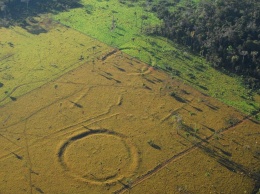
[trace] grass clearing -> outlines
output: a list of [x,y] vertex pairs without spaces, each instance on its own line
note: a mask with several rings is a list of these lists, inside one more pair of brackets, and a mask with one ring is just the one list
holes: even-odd
[[[94,61],[94,69],[92,61],[86,62],[82,65],[22,96],[12,103],[8,103],[1,107],[0,118],[0,164],[5,167],[0,170],[0,182],[6,182],[0,185],[0,190],[6,194],[13,193],[124,193],[148,193],[155,186],[154,190],[158,193],[183,191],[195,193],[204,193],[230,191],[237,193],[243,191],[251,192],[257,184],[259,165],[259,147],[255,139],[258,133],[259,124],[252,121],[233,108],[222,103],[214,98],[207,96],[183,82],[173,79],[163,71],[154,69],[146,64],[118,51],[114,52],[109,51],[101,58]],[[191,183],[188,175],[195,177]],[[232,179],[232,188],[229,184]],[[214,185],[206,187],[202,185]]]
[[[141,31],[141,27],[155,26],[161,23],[152,13],[146,11],[136,4],[120,4],[117,0],[101,1],[92,0],[90,1],[82,1],[84,8],[79,8],[64,12],[54,16],[54,19],[79,31],[95,38],[107,44],[118,48],[128,54],[153,66],[162,68],[177,79],[180,79],[203,92],[212,96],[227,104],[236,108],[245,113],[249,114],[260,109],[260,102],[252,100],[258,95],[253,93],[244,86],[241,78],[237,76],[230,76],[218,71],[213,68],[203,59],[190,53],[181,47],[163,38],[159,37],[145,36]],[[140,17],[145,16],[145,21]]]
[[[86,61],[87,61],[102,55],[102,53],[107,52],[111,48],[74,30],[55,24],[53,24],[53,28],[47,33],[42,33],[38,35],[30,33],[19,27],[14,27],[7,29],[4,28],[0,29],[0,33],[5,35],[0,37],[0,47],[1,51],[0,56],[0,81],[2,84],[0,88],[0,106],[40,86],[81,65]],[[95,51],[93,51],[92,46],[95,46]]]
[[[87,32],[61,26],[57,26],[45,33],[34,35],[20,28],[0,29],[6,36],[0,38],[0,46],[4,52],[0,54],[1,80],[0,89],[1,93],[0,130],[0,184],[0,191],[7,194],[18,193],[118,193],[151,193],[151,190],[157,193],[240,193],[249,193],[259,188],[259,122],[228,105],[232,103],[246,112],[252,111],[251,106],[257,108],[258,104],[247,105],[253,100],[247,97],[249,91],[237,83],[241,80],[223,74],[214,70],[201,58],[193,55],[162,38],[150,37],[138,34],[139,26],[126,40],[113,37],[109,39],[118,49],[107,46],[98,40],[85,35]],[[108,1],[86,1],[88,14],[94,14],[96,5],[104,7]],[[77,11],[82,12],[81,8],[60,14],[72,14],[66,21],[78,16]],[[106,33],[112,32],[109,28],[111,24],[111,16],[107,21]],[[96,19],[96,29],[89,29],[94,33],[102,28]],[[87,20],[83,21],[90,27],[95,25]],[[254,97],[255,102],[260,102],[260,95]],[[105,39],[108,34],[103,32],[99,34]],[[121,9],[125,12],[132,7],[127,6]],[[226,100],[227,105],[215,98]],[[119,5],[114,4],[114,12],[118,12],[115,8]],[[100,9],[96,14],[100,13],[104,9]],[[114,43],[120,42],[119,47]],[[148,64],[139,60],[148,61]]]

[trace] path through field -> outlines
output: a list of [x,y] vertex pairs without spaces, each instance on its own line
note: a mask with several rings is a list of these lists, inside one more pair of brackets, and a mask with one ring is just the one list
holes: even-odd
[[[18,57],[24,54],[21,48],[12,48],[2,56],[1,64],[10,67],[0,73],[12,75],[13,79],[6,79],[1,89],[0,126],[0,194],[19,193],[98,193],[248,193],[259,187],[259,180],[260,152],[259,123],[244,115],[233,108],[218,101],[169,76],[165,73],[98,41],[67,28],[60,26],[37,38],[43,41],[39,46],[39,57],[52,56],[43,61],[33,55],[27,66],[32,77],[27,77],[26,72],[17,70],[20,63],[22,69],[26,58]],[[58,55],[46,51],[41,45],[45,45],[44,40],[51,38],[48,35],[58,38],[57,42],[52,44],[54,50],[60,46],[65,45]],[[19,40],[13,39],[13,45],[19,45]],[[11,37],[22,36],[12,31]],[[79,39],[71,38],[71,34],[77,35]],[[26,84],[30,86],[25,90],[21,90]],[[40,85],[29,84],[40,81]],[[6,39],[4,46],[10,45]],[[7,85],[9,90],[4,94]]]

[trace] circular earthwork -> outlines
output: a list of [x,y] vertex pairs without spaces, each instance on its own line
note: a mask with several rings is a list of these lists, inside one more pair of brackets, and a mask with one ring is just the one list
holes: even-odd
[[99,129],[97,130],[83,131],[72,136],[62,143],[58,151],[58,160],[63,169],[71,176],[79,180],[95,184],[112,183],[122,179],[133,175],[137,168],[139,159],[138,152],[136,148],[133,144],[125,135],[112,131],[105,129]]

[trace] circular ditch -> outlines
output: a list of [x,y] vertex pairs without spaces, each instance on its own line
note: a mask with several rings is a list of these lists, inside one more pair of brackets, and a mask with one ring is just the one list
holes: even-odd
[[97,184],[108,183],[112,183],[122,179],[126,177],[130,177],[138,167],[138,154],[137,150],[130,140],[129,142],[127,137],[121,134],[105,129],[98,130],[93,130],[76,134],[63,142],[58,152],[58,158],[59,162],[65,171],[70,175],[82,181]]

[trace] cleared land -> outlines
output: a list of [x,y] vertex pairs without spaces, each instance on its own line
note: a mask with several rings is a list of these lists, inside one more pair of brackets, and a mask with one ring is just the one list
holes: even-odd
[[81,66],[9,103],[1,107],[0,119],[1,123],[0,130],[1,134],[0,141],[1,150],[0,191],[4,193],[120,193],[128,192],[137,193],[167,193],[190,192],[197,193],[202,191],[207,193],[227,191],[232,193],[249,192],[253,190],[259,177],[259,124],[230,107],[170,77],[162,71],[153,68],[117,50],[113,50],[90,62],[85,62]]
[[[0,33],[6,35],[0,37],[1,98],[0,117],[0,193],[92,193],[203,193],[249,193],[259,188],[260,152],[259,123],[252,118],[208,95],[214,86],[208,85],[208,92],[200,91],[181,81],[184,77],[185,68],[198,67],[195,63],[199,59],[187,53],[185,58],[181,50],[174,49],[171,44],[157,38],[150,37],[154,43],[148,44],[139,35],[133,42],[131,33],[128,42],[123,42],[125,38],[112,40],[122,41],[122,47],[115,49],[78,31],[65,27],[43,16],[28,21],[27,31],[20,28],[0,29]],[[242,86],[237,84],[237,80],[215,71],[203,62],[197,62],[204,66],[197,72],[211,80],[215,77],[220,88],[233,86],[234,91],[227,90],[228,95],[236,94]],[[168,60],[179,69],[174,76],[139,60],[137,58],[154,61],[156,56],[162,56],[155,62]],[[139,49],[143,45],[151,45],[147,49],[154,49],[155,54],[136,49],[132,49],[133,44]],[[165,58],[163,48],[166,44],[172,46],[167,49],[173,53],[180,53]],[[111,17],[107,20],[108,28],[104,35],[110,34]],[[83,10],[77,9],[62,14],[68,14]],[[221,85],[222,79],[227,80],[226,86]],[[255,105],[259,100],[259,96],[255,96]],[[97,1],[95,6],[106,3]],[[181,61],[184,65],[180,65],[175,61]],[[245,100],[240,103],[253,102]],[[128,51],[132,56],[123,53]],[[243,97],[235,96],[237,100]],[[76,17],[75,13],[70,18]]]
[[140,7],[139,3],[134,3],[128,2],[124,4],[118,2],[118,0],[101,1],[91,0],[82,0],[84,7],[64,12],[54,16],[54,19],[81,32],[93,37],[107,44],[118,48],[129,55],[133,56],[150,65],[159,67],[167,71],[172,76],[183,81],[201,91],[225,103],[238,109],[243,112],[248,114],[259,110],[260,106],[259,95],[253,93],[243,86],[242,78],[235,76],[230,76],[216,70],[209,65],[205,60],[198,56],[193,55],[186,50],[175,44],[159,37],[146,36],[143,32],[148,28],[154,28],[161,23],[156,17],[145,9]]
[[[83,64],[83,61],[90,61],[112,49],[104,44],[69,28],[60,25],[52,21],[45,15],[35,18],[39,21],[34,23],[28,21],[27,30],[17,27],[13,27],[8,29],[2,28],[0,30],[1,37],[0,38],[0,90],[0,105],[2,105],[12,100],[13,100],[33,89],[40,86],[49,81],[60,76],[66,72]],[[33,34],[30,32],[49,32],[47,33]],[[93,46],[96,49],[93,51]]]

